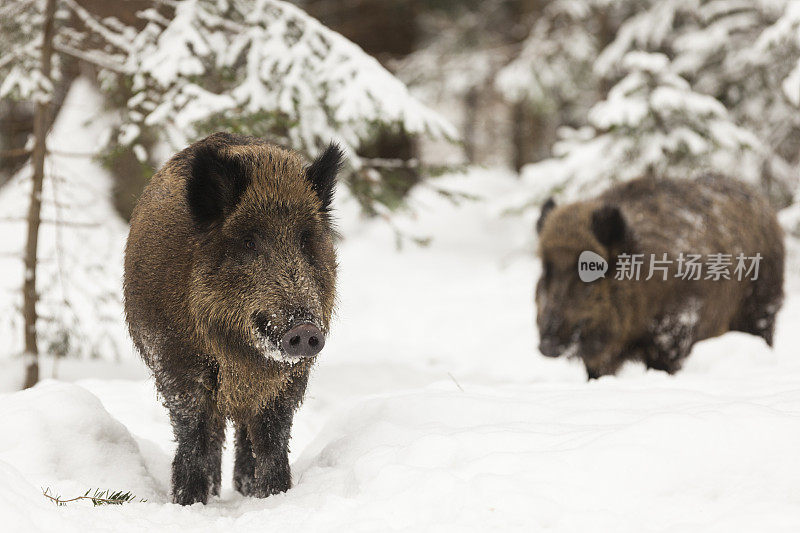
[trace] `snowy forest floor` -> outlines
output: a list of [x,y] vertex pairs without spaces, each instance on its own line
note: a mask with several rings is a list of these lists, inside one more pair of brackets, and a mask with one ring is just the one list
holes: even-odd
[[[31,390],[0,394],[0,515],[4,531],[432,531],[799,531],[800,523],[800,283],[797,245],[790,246],[788,297],[779,319],[775,350],[749,335],[733,333],[698,344],[681,374],[671,376],[630,363],[618,375],[587,383],[580,362],[546,359],[537,353],[532,289],[539,269],[532,257],[532,219],[500,216],[504,208],[519,200],[520,183],[499,172],[474,171],[466,177],[446,177],[435,185],[483,196],[486,200],[455,205],[426,188],[415,193],[416,216],[402,216],[397,225],[405,231],[434,238],[427,248],[408,243],[397,252],[391,229],[385,222],[357,220],[352,204],[342,201],[340,305],[333,331],[311,380],[306,401],[297,414],[292,441],[293,489],[264,500],[243,498],[231,489],[231,433],[223,461],[223,494],[205,506],[179,507],[169,503],[170,464],[174,447],[169,422],[143,366],[137,361],[59,362],[56,380],[47,380]],[[96,508],[81,502],[58,508],[41,495],[43,486],[68,498],[98,487],[131,491],[148,502]],[[4,361],[0,376],[9,377],[19,361]],[[53,375],[48,361],[43,375]]]

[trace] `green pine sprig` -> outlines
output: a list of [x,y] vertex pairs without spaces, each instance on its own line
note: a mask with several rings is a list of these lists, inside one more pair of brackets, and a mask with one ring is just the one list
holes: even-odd
[[[110,505],[121,505],[136,500],[136,496],[129,491],[113,491],[109,489],[104,490],[96,489],[91,496],[92,489],[87,490],[84,495],[71,498],[65,499],[58,495],[52,493],[49,487],[43,490],[44,496],[59,506],[64,506],[68,503],[80,500],[88,500],[92,502],[93,506]],[[138,502],[146,502],[146,499],[139,499]]]

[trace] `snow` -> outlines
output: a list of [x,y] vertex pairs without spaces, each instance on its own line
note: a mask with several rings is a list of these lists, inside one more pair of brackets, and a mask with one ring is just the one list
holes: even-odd
[[[92,156],[102,144],[115,117],[104,110],[104,99],[86,79],[80,77],[72,85],[48,137],[47,148],[52,152],[46,159],[38,249],[37,283],[41,296],[37,307],[40,351],[73,356],[115,358],[132,357],[132,351],[122,319],[122,256],[127,226],[115,210],[112,199],[112,178]],[[23,327],[20,310],[22,305],[22,285],[24,273],[23,252],[25,245],[27,212],[30,198],[32,167],[29,162],[0,191],[0,335],[0,358],[22,353]]]
[[[7,426],[16,429],[0,436],[0,459],[36,478],[49,480],[63,491],[85,493],[86,485],[120,483],[145,496],[154,493],[154,483],[144,464],[138,445],[126,427],[107,412],[98,398],[83,387],[68,383],[44,381],[36,387],[5,398],[0,407],[0,417]],[[53,446],[54,435],[63,443],[69,446]]]
[[[103,361],[61,361],[57,380],[48,380],[28,391],[0,394],[0,514],[8,531],[253,531],[265,529],[307,531],[702,531],[796,531],[800,526],[800,365],[797,324],[800,319],[800,246],[790,241],[788,298],[779,320],[774,351],[758,338],[735,332],[697,344],[683,371],[674,377],[630,363],[618,375],[587,383],[579,362],[545,358],[537,353],[532,292],[539,267],[533,259],[533,212],[520,217],[502,214],[519,199],[519,180],[498,170],[472,170],[466,175],[440,178],[435,187],[481,196],[485,201],[453,204],[423,185],[413,193],[414,211],[397,217],[396,227],[407,234],[433,237],[427,248],[407,242],[397,251],[392,226],[359,218],[354,200],[343,191],[336,204],[342,233],[340,303],[336,321],[295,422],[291,456],[294,486],[288,493],[261,500],[244,498],[231,489],[232,452],[230,435],[223,461],[223,494],[205,506],[179,507],[169,503],[169,469],[174,447],[169,422],[143,366],[130,363],[118,367]],[[41,495],[42,486],[68,497],[96,487],[131,491],[148,502],[96,508],[84,502],[57,508]],[[5,376],[14,361],[3,361]]]

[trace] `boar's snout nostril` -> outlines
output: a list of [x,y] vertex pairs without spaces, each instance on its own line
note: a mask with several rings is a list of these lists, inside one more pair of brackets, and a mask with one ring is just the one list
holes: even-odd
[[304,322],[295,326],[285,333],[281,341],[281,346],[287,355],[298,357],[310,357],[319,353],[324,346],[325,340],[324,335],[318,327],[308,322]]

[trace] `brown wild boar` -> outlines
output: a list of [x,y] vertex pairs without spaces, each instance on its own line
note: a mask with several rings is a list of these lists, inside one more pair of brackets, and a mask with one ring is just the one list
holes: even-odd
[[333,144],[308,166],[299,155],[256,138],[216,133],[179,152],[151,179],[134,210],[125,255],[124,297],[130,334],[141,355],[154,374],[157,388],[169,413],[178,446],[172,468],[173,501],[180,504],[205,503],[211,494],[219,495],[221,454],[227,418],[235,421],[234,487],[242,494],[263,497],[289,489],[288,443],[294,412],[303,398],[311,366],[324,344],[334,305],[337,266],[330,209],[336,176],[343,156]]
[[[766,200],[746,184],[720,176],[707,175],[695,180],[643,178],[614,186],[595,199],[557,207],[550,199],[544,206],[537,225],[542,272],[536,288],[537,319],[541,353],[551,357],[570,355],[582,358],[590,379],[616,372],[625,360],[638,360],[655,369],[677,373],[695,342],[733,330],[759,335],[772,346],[775,318],[783,300],[784,250],[782,230]],[[583,251],[595,252],[608,262],[608,274],[594,281],[582,282],[578,274],[578,258]],[[699,279],[696,270],[687,275],[690,254],[702,256]],[[711,269],[726,271],[729,279],[703,268],[710,260],[730,265]],[[747,277],[736,272],[738,256],[762,258],[746,261]],[[642,254],[643,263],[638,281],[634,274],[635,254]]]

